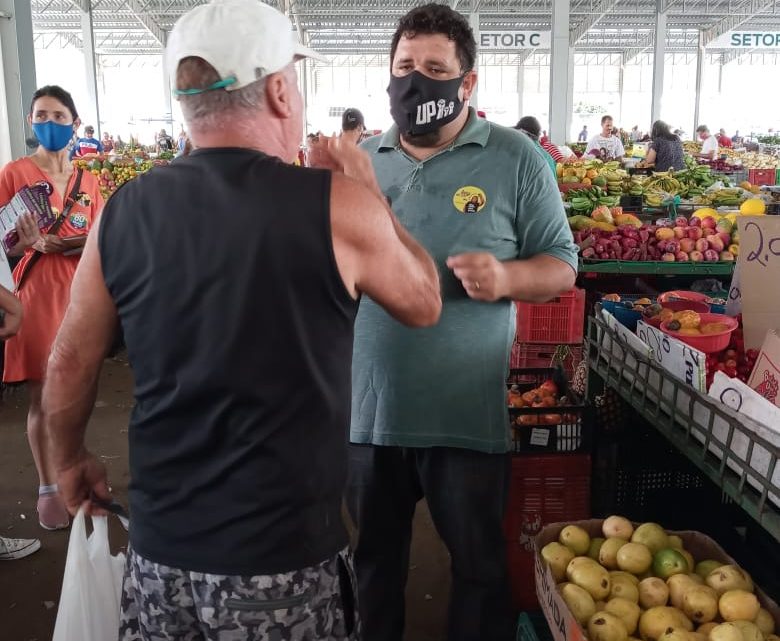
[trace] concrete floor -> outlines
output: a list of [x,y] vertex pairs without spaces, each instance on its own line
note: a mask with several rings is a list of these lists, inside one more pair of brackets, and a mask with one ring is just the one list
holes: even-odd
[[[37,478],[25,434],[26,398],[25,390],[13,390],[0,406],[0,465],[2,489],[0,493],[0,535],[19,538],[36,537],[41,539],[42,549],[27,559],[0,564],[0,641],[49,641],[53,631],[66,555],[68,532],[47,532],[38,526],[35,509]],[[407,641],[443,641],[449,585],[449,558],[432,524],[425,505],[420,503],[415,520],[407,599]],[[127,426],[131,403],[132,380],[129,367],[123,360],[109,360],[104,366],[97,403],[88,430],[87,440],[91,451],[100,456],[108,468],[110,481],[117,499],[125,505],[128,480],[127,449]],[[111,540],[116,549],[126,545],[126,535],[115,519],[111,519]]]

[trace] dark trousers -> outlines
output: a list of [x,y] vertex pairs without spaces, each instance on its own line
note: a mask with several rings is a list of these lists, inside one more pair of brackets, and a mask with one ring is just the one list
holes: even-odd
[[404,594],[408,573],[413,514],[418,500],[426,496],[433,522],[450,553],[452,577],[448,622],[448,641],[508,641],[514,638],[507,571],[505,544],[502,527],[509,485],[509,456],[501,454],[489,454],[458,448],[409,448],[350,445],[349,478],[347,488],[347,506],[358,530],[355,560],[363,634],[365,641],[400,641],[403,637],[405,610]]

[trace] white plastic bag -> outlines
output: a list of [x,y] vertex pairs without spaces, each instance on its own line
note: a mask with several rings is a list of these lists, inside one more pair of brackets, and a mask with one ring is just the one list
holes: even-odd
[[121,590],[125,564],[125,554],[111,556],[109,547],[107,517],[92,517],[93,533],[87,538],[84,512],[82,507],[72,523],[59,607],[52,641],[108,641],[118,638]]

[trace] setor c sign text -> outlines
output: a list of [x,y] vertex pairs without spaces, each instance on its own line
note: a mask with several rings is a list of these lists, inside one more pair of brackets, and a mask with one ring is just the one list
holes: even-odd
[[503,50],[505,51],[527,49],[550,49],[550,31],[481,31],[479,35],[479,48],[482,50]]

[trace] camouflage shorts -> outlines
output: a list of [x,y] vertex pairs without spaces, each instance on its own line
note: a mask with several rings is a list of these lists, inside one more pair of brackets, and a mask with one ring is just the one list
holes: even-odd
[[123,585],[119,641],[358,641],[359,635],[355,583],[351,554],[346,550],[316,566],[283,574],[245,577],[215,575],[185,571],[154,563],[139,556],[130,549]]

